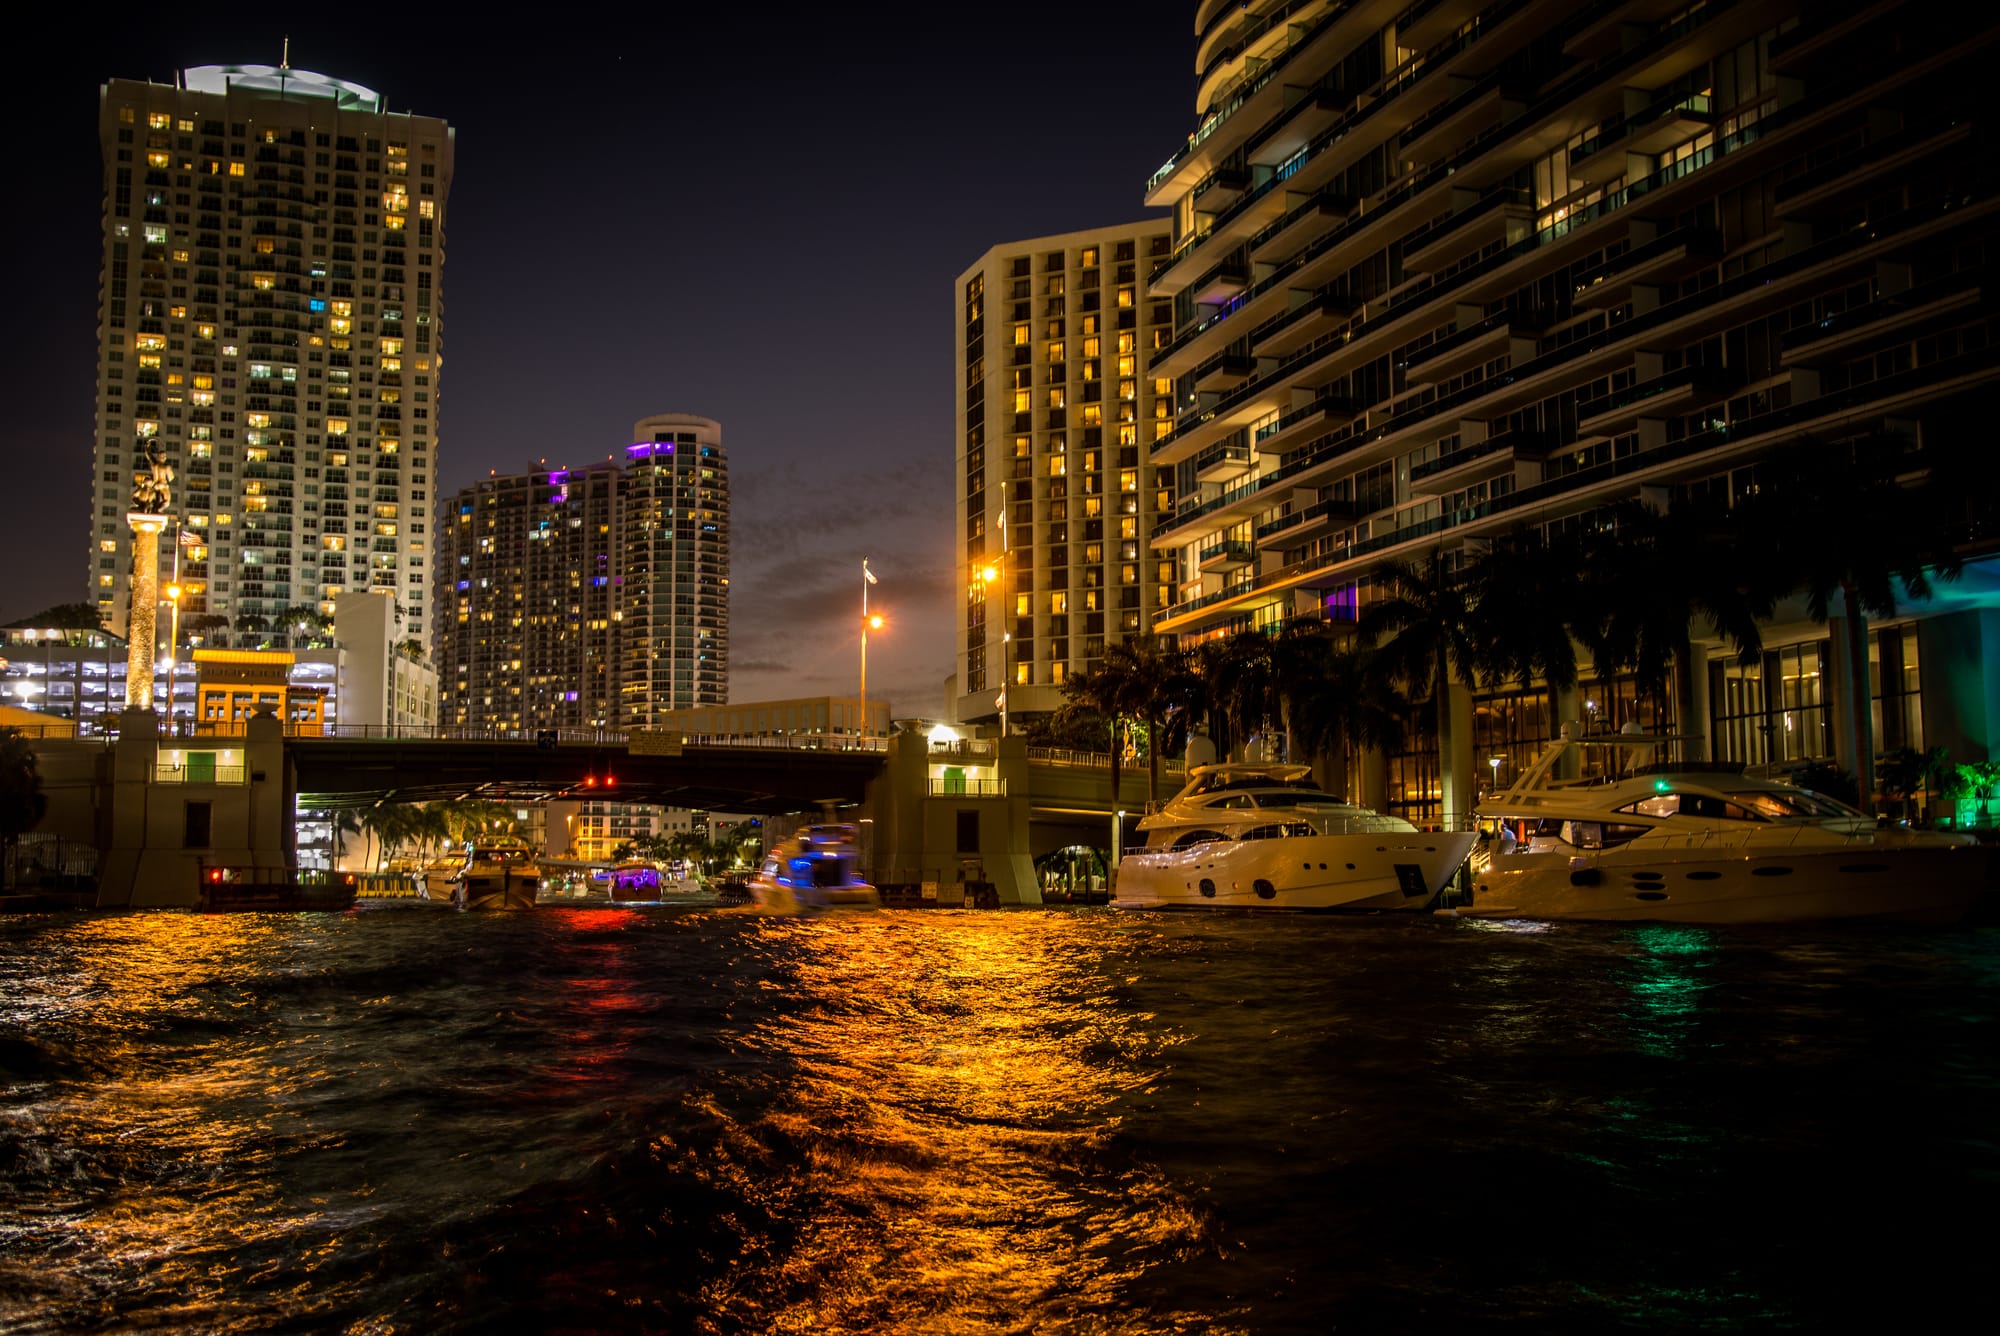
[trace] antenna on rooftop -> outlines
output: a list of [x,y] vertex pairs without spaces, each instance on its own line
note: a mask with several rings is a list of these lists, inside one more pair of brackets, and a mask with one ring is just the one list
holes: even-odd
[[281,58],[281,69],[289,70],[289,36],[283,38],[283,48]]

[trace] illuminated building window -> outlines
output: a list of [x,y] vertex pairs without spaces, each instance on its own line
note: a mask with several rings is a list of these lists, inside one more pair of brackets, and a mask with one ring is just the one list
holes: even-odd
[[233,177],[241,177],[245,175],[245,166],[242,162],[238,161],[229,163],[229,170],[228,174]]
[[162,112],[150,113],[148,119],[149,129],[162,130],[169,128],[171,121],[170,115]]

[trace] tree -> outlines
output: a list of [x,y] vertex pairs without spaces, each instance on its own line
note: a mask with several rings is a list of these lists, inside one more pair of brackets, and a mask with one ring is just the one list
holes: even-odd
[[47,812],[48,799],[42,788],[37,755],[27,738],[17,728],[0,729],[0,842],[4,843],[8,867],[12,869],[19,837],[39,824]]
[[1120,675],[1100,671],[1067,677],[1061,685],[1062,694],[1076,710],[1097,715],[1105,722],[1108,732],[1108,752],[1111,805],[1114,812],[1118,811],[1122,749],[1119,724],[1128,700],[1128,683]]
[[295,604],[282,609],[273,620],[271,629],[307,643],[324,638],[332,629],[332,618],[323,613],[314,604]]
[[1691,637],[1698,626],[1732,644],[1740,663],[1754,664],[1761,651],[1760,620],[1771,617],[1778,590],[1767,563],[1746,545],[1742,518],[1718,502],[1683,497],[1662,512],[1633,501],[1613,508],[1611,526],[1595,534],[1584,548],[1585,598],[1594,604],[1594,614],[1576,626],[1601,674],[1629,668],[1641,687],[1663,695],[1671,690],[1678,728],[1694,728],[1694,673],[1699,671]]
[[1392,750],[1400,745],[1408,703],[1384,674],[1373,666],[1371,652],[1329,644],[1328,651],[1312,672],[1301,674],[1285,687],[1287,718],[1301,749],[1308,757],[1337,756],[1336,772],[1344,783],[1351,778],[1356,749]]
[[183,619],[182,623],[183,631],[189,639],[204,639],[214,632],[225,631],[230,627],[229,619],[219,614],[206,613]]
[[1220,739],[1217,746],[1224,756],[1266,733],[1274,722],[1282,723],[1283,705],[1280,668],[1271,636],[1261,631],[1247,630],[1231,635],[1203,655],[1201,665],[1212,719],[1219,717],[1228,747],[1224,750]]
[[1163,749],[1171,749],[1170,736],[1177,732],[1184,738],[1199,688],[1192,674],[1187,655],[1162,637],[1144,634],[1107,646],[1100,674],[1110,680],[1109,696],[1115,703],[1115,714],[1145,721],[1149,803],[1158,803],[1159,755]]
[[[1954,581],[1963,569],[1952,528],[1938,521],[1947,509],[1904,436],[1880,431],[1846,443],[1805,439],[1760,465],[1758,494],[1744,509],[1751,530],[1769,535],[1775,563],[1790,589],[1803,589],[1812,618],[1829,624],[1836,599],[1844,621],[1849,717],[1845,727],[1853,734],[1852,770],[1858,776],[1873,779],[1873,731],[1867,655],[1867,617],[1895,615],[1898,588],[1911,600],[1928,600],[1935,580]],[[1861,810],[1872,811],[1872,793],[1859,794]]]
[[1553,690],[1567,690],[1577,684],[1576,627],[1588,632],[1595,620],[1588,582],[1579,587],[1579,573],[1588,569],[1581,541],[1572,536],[1550,540],[1538,528],[1522,526],[1495,540],[1486,554],[1475,562],[1472,574],[1481,621],[1489,635],[1486,669],[1493,682],[1515,680],[1525,689],[1538,677]]
[[[1377,651],[1370,665],[1388,681],[1405,685],[1416,699],[1428,698],[1433,703],[1440,774],[1444,774],[1452,740],[1449,724],[1449,686],[1455,681],[1474,685],[1486,663],[1489,625],[1481,613],[1475,583],[1448,569],[1442,550],[1435,550],[1422,564],[1392,563],[1384,574],[1392,596],[1368,606],[1356,626],[1360,646]],[[1469,810],[1471,793],[1469,776],[1457,778],[1465,787],[1464,795],[1446,794],[1447,808],[1456,799]]]
[[18,628],[53,629],[84,631],[102,631],[103,627],[102,613],[94,603],[66,603],[51,606],[29,617],[20,619],[9,625]]

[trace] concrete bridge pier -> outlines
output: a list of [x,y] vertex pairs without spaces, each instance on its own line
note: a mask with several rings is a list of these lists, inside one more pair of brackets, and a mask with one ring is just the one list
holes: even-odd
[[296,865],[293,815],[296,791],[279,719],[266,712],[249,719],[242,735],[161,740],[157,718],[149,709],[131,708],[121,713],[109,787],[109,838],[99,863],[98,907],[195,907],[199,902],[199,878],[204,865],[277,872]]

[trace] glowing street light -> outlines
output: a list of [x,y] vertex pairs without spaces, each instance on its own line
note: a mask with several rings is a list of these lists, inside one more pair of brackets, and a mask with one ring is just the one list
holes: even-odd
[[[180,603],[184,590],[179,583],[170,583],[165,591],[170,602],[170,640],[168,666],[168,688],[167,715],[169,734],[175,731],[175,713],[178,648],[178,624]],[[176,567],[180,557],[176,549]]]
[[993,586],[999,584],[1000,614],[1003,620],[1001,671],[1002,684],[998,696],[1002,738],[1008,735],[1007,693],[1010,682],[1011,668],[1007,658],[1012,634],[1005,629],[1006,608],[1004,519],[1002,533],[1003,537],[1002,558],[1000,564],[989,563],[980,569],[978,577],[982,584],[988,587],[989,595]]
[[868,633],[871,629],[880,630],[884,620],[879,614],[871,615],[868,609],[868,599],[869,587],[877,583],[877,579],[869,568],[869,559],[864,557],[862,565],[864,580],[862,588],[861,610],[862,616],[860,639],[860,682],[859,693],[860,715],[860,734],[864,740],[869,734],[866,688],[866,658]]

